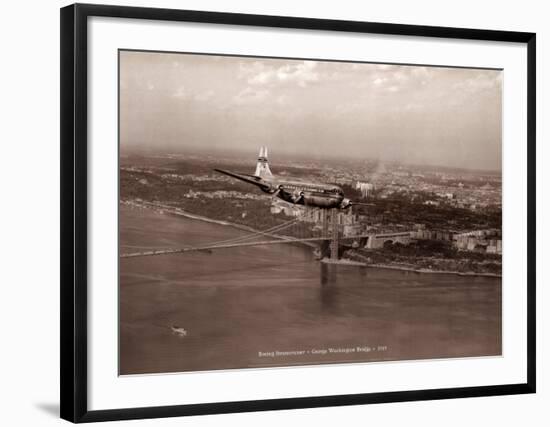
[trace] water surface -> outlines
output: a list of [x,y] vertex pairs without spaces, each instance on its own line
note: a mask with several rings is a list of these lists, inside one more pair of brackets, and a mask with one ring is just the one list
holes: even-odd
[[[351,266],[327,266],[315,260],[311,248],[294,244],[282,244],[216,250],[211,253],[197,252],[120,260],[120,374],[133,374],[330,363],[499,355],[501,351],[501,278],[416,273]],[[230,227],[177,217],[137,208],[120,206],[120,253],[171,247],[195,246],[243,236],[246,232]],[[172,325],[182,328],[188,333],[184,336],[173,332]],[[332,352],[328,349],[347,351]]]

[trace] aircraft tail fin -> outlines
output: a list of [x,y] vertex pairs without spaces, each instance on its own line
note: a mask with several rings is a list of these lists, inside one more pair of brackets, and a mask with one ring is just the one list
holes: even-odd
[[264,147],[260,147],[260,150],[257,163],[256,169],[254,175],[261,178],[268,177],[272,176],[269,166],[268,161],[268,152],[267,147],[263,146]]

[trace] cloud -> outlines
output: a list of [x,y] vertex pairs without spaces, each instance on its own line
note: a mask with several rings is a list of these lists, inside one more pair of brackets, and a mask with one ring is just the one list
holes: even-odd
[[266,89],[254,89],[247,87],[233,97],[233,103],[240,105],[251,104],[263,101],[269,94],[269,91]]
[[424,107],[424,106],[419,103],[413,102],[408,102],[410,103],[406,103],[403,107],[403,111],[404,110],[408,112],[422,111]]
[[462,91],[470,93],[475,93],[481,91],[490,90],[500,88],[501,82],[501,72],[490,73],[484,72],[479,72],[476,76],[469,78],[460,80],[456,82],[452,87],[458,91]]
[[407,85],[410,80],[415,78],[411,68],[402,69],[402,67],[388,65],[383,68],[382,65],[377,65],[377,72],[374,74],[372,82],[375,86],[383,89],[389,92],[396,92],[400,90],[403,85]]
[[182,86],[179,86],[172,96],[176,98],[185,99],[189,96],[189,95],[186,90],[185,86],[181,85]]
[[305,61],[294,63],[287,63],[283,65],[275,66],[271,64],[267,65],[263,62],[256,61],[251,64],[245,64],[241,63],[239,73],[240,77],[246,79],[247,83],[251,85],[267,85],[288,84],[297,85],[300,87],[305,87],[309,84],[319,81],[320,77],[318,72],[316,71],[317,63],[312,61]]
[[212,90],[207,90],[207,91],[196,94],[194,97],[195,100],[204,102],[209,100],[214,96],[215,92]]
[[281,106],[284,105],[288,104],[290,99],[288,95],[286,95],[282,94],[284,95],[279,95],[276,100],[276,103]]
[[415,77],[421,78],[422,79],[429,78],[433,75],[434,71],[434,67],[424,67],[419,66],[415,67],[411,67],[411,74]]

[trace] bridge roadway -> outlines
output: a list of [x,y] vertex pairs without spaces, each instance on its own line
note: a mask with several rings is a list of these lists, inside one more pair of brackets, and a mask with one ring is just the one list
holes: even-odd
[[[204,251],[216,249],[241,247],[250,246],[266,245],[290,243],[313,242],[330,240],[330,237],[295,238],[280,236],[278,240],[250,242],[219,244],[215,244],[208,246],[204,246],[180,248],[150,251],[138,252],[119,255],[122,258],[132,258],[145,256],[149,256],[184,253],[194,251]],[[369,237],[368,233],[363,235],[349,236],[339,236],[339,240],[348,239],[357,239]]]

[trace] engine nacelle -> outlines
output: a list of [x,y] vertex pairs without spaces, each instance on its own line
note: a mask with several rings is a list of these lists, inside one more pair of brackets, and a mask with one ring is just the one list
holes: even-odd
[[350,199],[346,198],[344,198],[341,203],[340,206],[341,209],[346,209],[352,206],[353,203],[352,203]]

